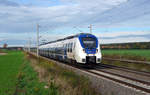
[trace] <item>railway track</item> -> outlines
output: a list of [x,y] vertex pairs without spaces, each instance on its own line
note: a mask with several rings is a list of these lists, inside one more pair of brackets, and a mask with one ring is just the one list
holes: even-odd
[[101,64],[98,66],[96,67],[100,67],[101,69],[101,67],[114,69],[123,71],[132,73],[137,74],[144,76],[150,77],[150,72],[142,71],[134,69],[127,68],[123,67],[116,66],[107,64]]
[[127,77],[122,75],[116,74],[109,72],[104,71],[97,68],[91,69],[87,69],[79,67],[75,67],[77,68],[85,71],[98,76],[103,77],[105,78],[121,84],[122,85],[130,87],[134,89],[139,90],[144,93],[148,93],[146,94],[150,95],[150,82],[139,80],[135,78]]
[[139,61],[133,60],[121,59],[116,59],[103,57],[104,61],[105,60],[117,61],[124,62],[133,63],[142,64],[140,63],[145,64],[146,64],[150,65],[150,62],[146,61]]
[[101,70],[96,71],[98,70],[88,70],[88,72],[92,73],[99,76],[103,77],[107,79],[109,79],[116,82],[126,86],[130,87],[134,89],[139,90],[144,93],[148,93],[146,94],[150,95],[150,85],[145,84],[144,80],[143,82],[141,82],[143,81],[139,82],[134,79],[128,79],[124,77],[117,75],[112,74],[112,73],[100,71]]
[[[119,83],[121,85],[123,85],[138,91],[141,91],[142,93],[146,93],[146,95],[150,95],[150,82],[142,80],[137,79],[132,77],[127,76],[118,74],[116,73],[102,70],[99,66],[95,68],[91,69],[89,69],[81,67],[71,64],[66,64],[68,65],[81,70],[82,71],[84,71],[97,76],[102,77],[106,79],[111,80],[111,81]],[[142,75],[143,76],[149,77],[150,75],[148,73],[144,72],[134,71],[130,69],[127,70],[127,69],[119,67],[115,67],[111,66],[112,67],[119,70],[128,71],[133,73]],[[52,60],[50,59],[45,57],[41,57],[47,60]],[[65,64],[65,63],[57,61],[55,62],[57,62]],[[104,67],[104,64],[100,65]],[[109,66],[110,67],[108,64],[107,67]],[[106,65],[105,66],[106,68]]]
[[93,69],[87,69],[80,67],[76,67],[78,66],[70,65],[74,67],[85,71],[98,76],[103,77],[105,78],[121,84],[122,85],[124,85],[130,87],[134,89],[139,90],[144,93],[148,93],[146,94],[150,95],[150,82],[139,80],[135,78],[123,76],[123,75],[113,73],[101,70],[99,69],[101,68],[97,68],[97,67]]
[[106,78],[107,79],[108,79],[121,84],[122,85],[124,85],[130,87],[134,89],[139,90],[144,93],[148,93],[146,94],[150,95],[150,82],[139,80],[135,78],[128,77],[121,75],[109,72],[104,71],[99,69],[100,68],[88,69],[81,67],[76,66],[72,64],[69,64],[69,65],[79,69],[95,75]]
[[[116,82],[132,88],[138,90],[142,91],[143,92],[148,93],[148,95],[150,94],[150,82],[149,82],[142,80],[137,79],[132,77],[128,77],[124,75],[118,74],[111,72],[105,71],[101,69],[96,67],[97,68],[95,68],[91,70],[86,70],[86,71],[97,75],[103,77],[107,79],[109,79]],[[143,72],[142,75],[144,74],[145,75]],[[146,75],[147,77],[147,72]],[[137,72],[136,73],[137,75]]]

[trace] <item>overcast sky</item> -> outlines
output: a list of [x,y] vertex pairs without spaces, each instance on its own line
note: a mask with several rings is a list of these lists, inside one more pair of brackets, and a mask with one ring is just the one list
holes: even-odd
[[23,45],[27,44],[27,43],[30,38],[32,43],[35,43],[36,37],[36,24],[39,23],[40,25],[40,32],[41,40],[45,39],[49,41],[65,37],[65,36],[80,33],[79,29],[84,32],[90,32],[88,27],[91,23],[93,26],[93,33],[100,39],[101,43],[112,43],[131,42],[150,41],[150,0],[0,0],[0,46],[4,43],[8,43],[10,45]]

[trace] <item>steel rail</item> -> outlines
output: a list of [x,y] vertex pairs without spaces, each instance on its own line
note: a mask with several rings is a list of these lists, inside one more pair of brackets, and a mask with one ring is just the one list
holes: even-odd
[[143,84],[148,85],[150,86],[150,82],[145,81],[137,79],[130,77],[118,74],[107,71],[101,70],[96,68],[96,70],[102,72],[110,74],[116,76],[124,78],[130,80],[138,82]]
[[105,60],[118,61],[122,62],[135,63],[142,64],[140,63],[145,64],[146,64],[150,65],[150,62],[146,61],[139,61],[133,60],[121,59],[116,59],[103,57],[104,61]]
[[107,79],[109,79],[116,82],[123,84],[129,87],[135,88],[135,89],[143,91],[150,94],[150,89],[145,88],[140,86],[138,86],[134,84],[128,83],[124,81],[119,80],[111,77],[106,76],[102,74],[96,73],[91,71],[87,71],[89,72],[99,76],[103,77]]
[[102,67],[114,69],[120,70],[132,73],[138,74],[144,76],[150,77],[150,72],[142,71],[134,69],[133,69],[122,67],[112,65],[104,64],[99,64],[101,65],[97,65],[97,67]]

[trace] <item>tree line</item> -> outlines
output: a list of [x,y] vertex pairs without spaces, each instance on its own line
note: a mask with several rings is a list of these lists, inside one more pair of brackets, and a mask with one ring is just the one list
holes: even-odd
[[150,42],[136,42],[132,43],[118,43],[106,44],[102,44],[101,47],[103,49],[150,49]]

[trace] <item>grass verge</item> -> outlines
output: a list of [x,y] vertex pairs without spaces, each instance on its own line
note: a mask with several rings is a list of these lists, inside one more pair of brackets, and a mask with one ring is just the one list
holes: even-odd
[[39,82],[38,73],[34,71],[32,67],[31,66],[29,61],[24,61],[23,65],[21,66],[21,70],[18,75],[17,85],[16,90],[14,95],[58,95],[59,91],[58,92],[58,87],[55,86],[55,84],[51,83],[49,86],[45,87],[46,83],[44,82]]
[[28,57],[28,58],[32,64],[33,67],[36,72],[38,72],[39,78],[42,83],[43,81],[47,83],[47,85],[48,87],[51,83],[56,84],[60,92],[59,94],[62,95],[98,95],[100,94],[96,93],[95,89],[91,87],[91,83],[89,82],[88,78],[84,77],[85,76],[80,76],[73,72],[73,71],[65,69],[66,68],[63,68],[52,62],[44,60],[45,59],[40,59],[38,64],[36,57],[35,57],[31,55],[29,56]]

